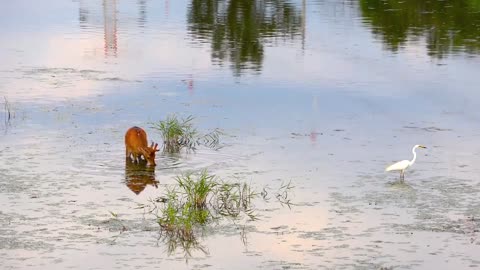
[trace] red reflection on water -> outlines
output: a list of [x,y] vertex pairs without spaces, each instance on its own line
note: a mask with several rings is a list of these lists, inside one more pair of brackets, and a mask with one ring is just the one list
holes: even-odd
[[194,83],[193,74],[190,74],[188,79],[185,79],[181,81],[186,84],[190,95],[193,95],[194,93]]
[[310,133],[309,137],[311,142],[314,144],[315,144],[317,140],[318,132],[317,132],[314,130],[313,129]]
[[165,15],[167,19],[169,16],[169,0],[165,0]]
[[104,22],[104,52],[105,58],[113,54],[114,57],[117,57],[118,46],[117,43],[117,16],[116,18],[117,10],[117,0],[103,0]]

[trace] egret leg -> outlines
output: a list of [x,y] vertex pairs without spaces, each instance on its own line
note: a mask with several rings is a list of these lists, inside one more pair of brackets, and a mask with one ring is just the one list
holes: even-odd
[[403,170],[402,169],[400,176],[400,181],[403,182],[404,182],[404,175],[405,171]]

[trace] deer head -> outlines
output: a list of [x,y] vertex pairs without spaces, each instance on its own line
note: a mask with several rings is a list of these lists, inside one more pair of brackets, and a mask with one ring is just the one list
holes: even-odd
[[145,159],[149,165],[156,166],[155,160],[156,152],[158,152],[159,151],[157,143],[152,142],[150,146],[142,149],[143,155]]

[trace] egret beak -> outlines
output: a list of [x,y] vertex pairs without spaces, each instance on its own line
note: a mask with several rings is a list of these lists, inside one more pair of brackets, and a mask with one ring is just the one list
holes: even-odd
[[428,148],[422,145],[420,145],[419,148],[423,148],[425,149]]

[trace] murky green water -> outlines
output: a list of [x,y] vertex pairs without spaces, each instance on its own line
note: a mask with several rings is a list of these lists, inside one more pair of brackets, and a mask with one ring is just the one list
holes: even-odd
[[[37,2],[24,0],[3,2],[0,11],[0,160],[0,264],[2,269],[254,269],[463,269],[479,267],[480,192],[479,103],[480,1],[452,1],[288,1],[140,0],[136,1],[90,0]],[[247,181],[259,190],[267,186],[274,188],[290,180],[294,186],[291,210],[274,200],[257,202],[258,220],[241,227],[225,222],[206,227],[190,257],[180,245],[175,250],[162,236],[154,219],[136,206],[160,195],[179,173],[206,169],[224,179]],[[199,130],[222,129],[225,133],[220,150],[201,148],[196,152],[158,156],[155,171],[125,165],[123,135],[133,125],[145,126],[150,138],[160,143],[161,136],[148,126],[150,122],[163,119],[170,113],[195,116]],[[416,165],[407,171],[405,184],[396,183],[398,175],[383,172],[387,164],[411,157],[410,149],[415,143],[429,146],[419,153]]]

